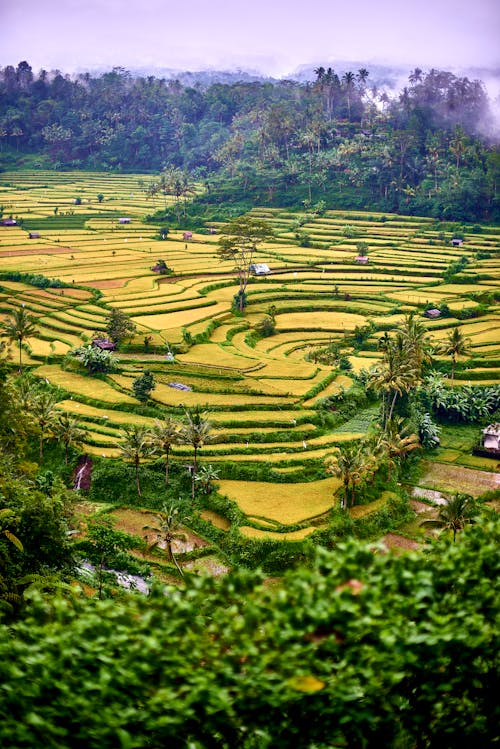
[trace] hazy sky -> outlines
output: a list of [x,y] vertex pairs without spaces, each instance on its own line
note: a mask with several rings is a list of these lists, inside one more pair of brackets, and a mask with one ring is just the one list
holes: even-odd
[[276,76],[285,75],[301,64],[342,60],[400,63],[430,67],[451,68],[477,66],[500,67],[500,0],[317,0],[313,2],[292,0],[106,0],[0,0],[0,66],[27,60],[35,70],[59,68],[64,71],[116,66],[133,67],[143,65],[193,70],[204,68],[250,67]]

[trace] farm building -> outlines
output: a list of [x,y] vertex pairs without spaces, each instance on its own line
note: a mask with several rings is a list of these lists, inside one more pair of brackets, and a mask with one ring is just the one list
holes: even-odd
[[434,308],[425,311],[424,316],[431,319],[435,319],[441,316],[441,311],[438,309]]
[[192,239],[193,236],[192,232],[188,231],[187,231],[183,233],[183,238],[184,240],[188,240]]
[[453,238],[451,241],[452,246],[457,247],[462,246],[463,244],[463,240],[459,238]]
[[494,423],[483,429],[482,445],[483,449],[496,455],[500,455],[500,423]]
[[35,239],[40,238],[40,233],[38,232],[29,232],[29,239]]
[[250,271],[255,275],[265,275],[271,272],[267,264],[263,263],[256,263],[250,265]]
[[368,264],[369,260],[368,256],[360,256],[362,255],[355,257],[355,262],[359,264],[365,265]]
[[102,350],[109,351],[113,351],[116,349],[116,345],[111,339],[107,338],[95,338],[92,342],[93,345]]
[[15,219],[11,218],[5,218],[7,219],[3,219],[0,221],[0,225],[5,226],[15,226],[17,225],[17,221]]
[[127,224],[131,223],[131,218],[127,217],[122,217],[118,219],[118,223],[121,224]]

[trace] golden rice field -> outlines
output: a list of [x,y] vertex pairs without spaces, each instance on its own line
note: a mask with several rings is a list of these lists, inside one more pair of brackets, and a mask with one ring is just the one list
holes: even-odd
[[335,478],[330,478],[311,483],[277,484],[262,482],[245,482],[225,480],[220,481],[220,492],[236,502],[243,512],[248,516],[270,520],[285,525],[291,525],[308,521],[325,513],[331,508],[333,494],[340,486],[339,480]]
[[[269,264],[270,275],[249,280],[248,305],[242,318],[230,309],[237,286],[232,263],[217,260],[217,236],[196,232],[187,242],[179,230],[171,230],[167,240],[157,239],[157,227],[142,220],[161,206],[164,200],[148,201],[142,186],[151,176],[30,170],[0,174],[0,205],[41,236],[31,240],[26,226],[0,227],[0,272],[39,274],[66,282],[66,288],[39,289],[21,280],[0,279],[0,319],[23,304],[37,318],[38,334],[26,342],[22,361],[39,377],[60,388],[63,396],[58,408],[80,416],[87,433],[86,448],[90,454],[116,456],[122,427],[135,423],[152,426],[154,418],[134,412],[138,405],[131,384],[149,366],[157,381],[151,400],[159,415],[182,417],[183,409],[198,406],[206,409],[218,435],[217,443],[205,446],[201,453],[216,464],[225,461],[265,464],[274,469],[291,471],[323,459],[339,441],[359,438],[360,432],[324,434],[317,425],[315,406],[323,398],[347,391],[354,381],[348,376],[330,377],[330,369],[304,359],[313,346],[343,341],[343,336],[370,324],[375,327],[365,347],[345,349],[355,374],[376,364],[381,355],[374,349],[383,330],[395,331],[408,311],[416,311],[435,340],[444,340],[452,326],[459,325],[471,340],[477,367],[467,370],[467,382],[498,383],[500,351],[500,312],[491,298],[483,317],[459,320],[455,318],[478,305],[472,295],[497,291],[500,284],[500,229],[490,228],[487,233],[465,233],[463,247],[451,247],[450,236],[443,240],[432,219],[329,210],[322,216],[307,216],[303,228],[317,246],[309,248],[299,247],[295,235],[296,212],[283,209],[253,209],[251,215],[269,220],[276,237],[259,248],[255,260]],[[312,526],[284,534],[264,523],[300,524],[329,510],[337,483],[331,478],[305,485],[221,482],[223,490],[253,521],[240,531],[248,537],[300,538],[313,531]],[[113,306],[126,312],[138,326],[128,353],[118,352],[120,371],[97,379],[61,367],[70,348],[83,344],[106,325],[106,317]],[[272,304],[275,308],[276,335],[255,340],[251,335]],[[468,261],[461,284],[445,282],[443,275],[449,264],[465,255]],[[424,305],[438,306],[446,302],[452,317],[428,321],[422,316]],[[359,239],[368,244],[369,265],[360,267],[355,260]],[[173,269],[173,277],[159,277],[151,268],[161,258]],[[166,362],[167,343],[175,348],[175,365]],[[347,224],[357,231],[356,239],[343,235]],[[119,217],[130,217],[129,224],[119,224]],[[287,432],[285,441],[276,438],[277,432]],[[183,460],[190,451],[176,448]],[[149,336],[149,351],[144,350],[144,336]],[[189,386],[189,390],[176,389],[171,383]],[[491,256],[478,260],[478,251]],[[14,360],[19,353],[10,345]]]

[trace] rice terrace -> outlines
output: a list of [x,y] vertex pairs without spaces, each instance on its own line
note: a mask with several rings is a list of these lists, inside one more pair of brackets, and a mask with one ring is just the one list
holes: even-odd
[[[144,187],[151,176],[24,170],[0,174],[0,203],[16,224],[0,226],[0,308],[4,319],[20,308],[36,318],[36,331],[22,342],[22,354],[14,339],[10,345],[13,361],[22,355],[22,367],[38,382],[57,393],[57,410],[76,418],[83,433],[80,450],[94,461],[94,472],[101,459],[119,459],[126,426],[153,428],[157,419],[169,417],[181,421],[186,410],[199,409],[211,423],[211,437],[200,445],[199,463],[216,478],[217,492],[207,496],[196,527],[202,535],[211,525],[214,539],[233,532],[242,541],[294,544],[324,531],[343,494],[340,472],[327,470],[328,460],[343,445],[362,441],[378,417],[379,405],[368,385],[371,371],[383,363],[384,343],[413,319],[436,348],[434,364],[448,372],[446,388],[498,386],[500,379],[500,229],[490,226],[456,228],[433,219],[344,210],[291,211],[281,208],[253,208],[247,217],[268,223],[273,235],[257,246],[252,260],[270,271],[249,277],[243,312],[232,304],[239,287],[234,261],[217,253],[224,223],[213,222],[204,231],[163,230],[144,218],[155,209]],[[434,466],[433,487],[439,489],[439,465],[446,476],[444,490],[460,490],[460,470],[479,471],[497,487],[497,458],[471,454],[481,431],[449,425],[442,428],[439,445],[426,458]],[[106,338],[106,322],[112,310],[123,312],[135,327],[114,352],[118,361],[111,371],[90,377],[71,357],[71,351]],[[395,494],[373,486],[368,501],[349,510],[352,524],[370,516],[387,519],[398,500]],[[453,358],[453,377],[449,376],[450,354],[439,348],[457,328],[469,341],[468,354]],[[171,463],[185,473],[193,468],[190,444],[172,444]],[[147,371],[155,382],[143,405],[137,400],[133,383]],[[398,517],[408,525],[406,537],[416,539],[410,506]],[[420,479],[403,471],[399,478],[410,492]],[[379,522],[382,532],[399,524]],[[451,465],[457,483],[449,487]],[[160,260],[169,272],[158,273]]]

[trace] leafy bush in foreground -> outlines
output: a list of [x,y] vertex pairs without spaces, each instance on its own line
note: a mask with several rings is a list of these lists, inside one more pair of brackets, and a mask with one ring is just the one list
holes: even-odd
[[467,528],[454,545],[441,540],[426,554],[384,555],[354,541],[341,546],[333,553],[319,552],[310,569],[293,570],[279,586],[263,586],[261,574],[238,571],[221,580],[194,579],[186,589],[156,590],[148,598],[135,594],[124,600],[54,599],[50,605],[34,596],[28,619],[0,629],[0,742],[3,746],[101,749],[120,746],[134,748],[167,746],[272,749],[327,747],[440,747],[492,746],[500,740],[500,710],[498,704],[498,637],[497,633],[500,520]]

